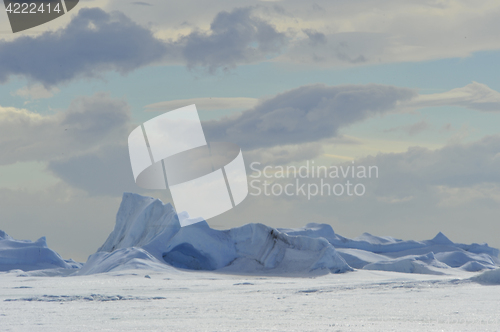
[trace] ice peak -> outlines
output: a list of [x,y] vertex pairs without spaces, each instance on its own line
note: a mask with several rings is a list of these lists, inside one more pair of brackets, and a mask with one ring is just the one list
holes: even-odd
[[439,232],[431,241],[434,243],[439,244],[455,244],[441,232]]

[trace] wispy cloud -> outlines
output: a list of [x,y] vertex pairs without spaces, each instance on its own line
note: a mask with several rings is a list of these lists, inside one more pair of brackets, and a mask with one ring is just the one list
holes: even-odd
[[253,108],[258,103],[258,99],[253,98],[237,97],[232,98],[230,97],[216,97],[210,98],[197,98],[173,100],[156,103],[145,106],[146,111],[167,111],[193,104],[196,104],[198,110],[216,110],[239,109],[246,109]]
[[474,82],[462,88],[456,88],[443,93],[431,94],[421,94],[409,102],[406,106],[417,108],[441,106],[457,106],[487,112],[496,112],[500,111],[500,93],[490,88],[484,84]]
[[418,134],[430,128],[430,123],[424,120],[421,121],[410,125],[404,126],[395,127],[388,129],[387,129],[383,131],[387,133],[392,132],[404,132],[411,136],[417,135]]
[[150,3],[141,1],[134,1],[136,2],[131,2],[131,4],[143,6],[154,6]]
[[60,91],[59,89],[55,87],[47,88],[41,84],[32,84],[34,85],[29,85],[20,89],[16,90],[13,94],[27,99],[43,99],[52,97]]

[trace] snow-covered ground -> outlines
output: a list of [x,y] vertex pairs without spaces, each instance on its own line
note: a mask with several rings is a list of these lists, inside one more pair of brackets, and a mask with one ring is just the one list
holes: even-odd
[[171,206],[149,197],[124,193],[114,229],[105,242],[84,264],[64,259],[48,247],[44,237],[35,242],[17,240],[0,231],[0,272],[0,300],[0,331],[126,331],[131,330],[154,331],[437,331],[500,331],[500,271],[499,250],[484,244],[456,244],[440,232],[432,240],[408,241],[365,234],[353,239],[342,237],[328,225],[311,223],[299,229],[277,229],[261,224],[251,224],[223,231],[213,229],[203,220],[186,227],[180,227],[179,217]]
[[74,277],[36,277],[31,273],[16,271],[0,273],[0,330],[7,331],[279,331],[500,331],[500,286],[488,286],[471,281],[469,277],[478,273],[462,272],[452,276],[443,276],[362,270],[340,274],[332,274],[311,278],[259,277],[226,275],[212,272],[180,271],[159,272],[143,270],[133,270]]

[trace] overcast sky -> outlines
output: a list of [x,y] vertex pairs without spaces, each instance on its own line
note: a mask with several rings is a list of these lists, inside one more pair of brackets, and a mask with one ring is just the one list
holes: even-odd
[[416,240],[430,239],[440,231],[456,242],[486,242],[500,248],[500,79],[497,71],[500,54],[500,3],[496,0],[487,1],[457,0],[303,1],[293,0],[271,1],[248,0],[180,1],[150,0],[131,2],[111,0],[82,2],[68,14],[49,23],[12,35],[5,11],[0,11],[0,228],[15,238],[35,240],[46,235],[49,246],[65,257],[83,261],[101,245],[112,230],[122,194],[125,190],[168,200],[166,191],[146,191],[134,185],[126,139],[135,126],[169,110],[196,102],[207,140],[234,142],[241,146],[247,167],[254,161],[264,166],[298,166],[314,161],[316,165],[376,165],[380,177],[361,181],[367,188],[362,197],[250,196],[235,209],[208,221],[215,228],[228,228],[255,221],[275,227],[299,227],[311,222],[329,223],[337,233],[351,238],[366,232]]

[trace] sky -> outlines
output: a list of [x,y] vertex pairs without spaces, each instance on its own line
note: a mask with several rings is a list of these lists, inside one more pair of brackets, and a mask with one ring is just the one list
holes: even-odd
[[[250,195],[237,207],[208,221],[213,228],[225,229],[253,222],[276,227],[300,227],[312,222],[327,223],[342,236],[355,237],[363,233],[415,240],[431,239],[440,231],[457,243],[486,243],[498,248],[500,225],[500,80],[497,69],[500,56],[500,3],[496,1],[449,0],[303,1],[294,0],[268,1],[219,0],[209,1],[88,1],[81,1],[71,12],[46,24],[13,35],[5,11],[0,11],[0,228],[15,238],[33,240],[46,235],[49,246],[65,257],[83,261],[101,245],[112,230],[123,192],[133,192],[169,201],[168,190],[144,190],[134,183],[127,146],[128,134],[140,124],[170,110],[196,103],[207,140],[234,142],[241,147],[250,181],[257,179],[251,166],[276,172],[280,166],[377,166],[379,177],[351,179],[365,187],[363,196]],[[310,179],[300,179],[306,184],[339,183],[339,179]],[[268,180],[277,184],[295,183],[296,178],[274,178]]]

